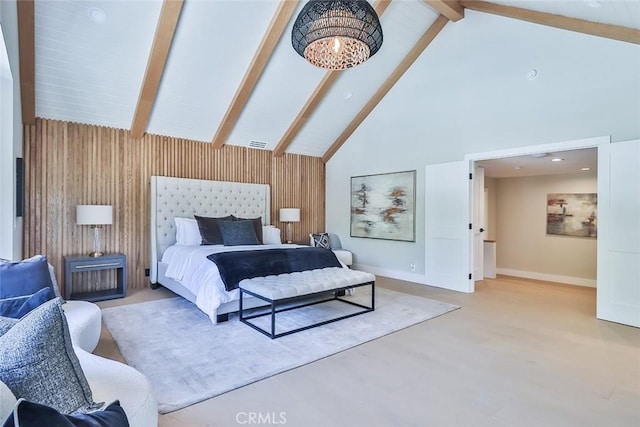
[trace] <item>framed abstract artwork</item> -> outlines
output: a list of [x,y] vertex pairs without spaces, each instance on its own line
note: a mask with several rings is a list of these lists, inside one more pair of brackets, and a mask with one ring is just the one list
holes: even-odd
[[597,237],[597,193],[551,193],[547,195],[547,235],[560,235],[578,237]]
[[351,237],[357,237],[406,241],[415,241],[415,194],[416,170],[399,172],[351,177],[351,210],[350,233]]

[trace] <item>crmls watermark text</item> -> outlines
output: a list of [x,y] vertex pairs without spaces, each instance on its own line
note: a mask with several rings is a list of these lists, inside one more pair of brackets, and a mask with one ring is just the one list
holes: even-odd
[[260,412],[238,412],[236,415],[236,423],[243,425],[277,425],[286,424],[287,421],[286,416],[286,412],[268,412],[264,413]]

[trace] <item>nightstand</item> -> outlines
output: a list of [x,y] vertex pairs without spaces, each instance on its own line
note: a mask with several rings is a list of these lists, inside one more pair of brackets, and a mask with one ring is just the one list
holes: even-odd
[[[112,254],[106,254],[100,257],[80,256],[65,256],[65,299],[70,300],[76,300],[97,301],[125,297],[127,286],[127,266],[125,254],[116,253]],[[83,286],[83,290],[74,291],[73,274],[81,275],[80,280],[85,281],[92,281],[95,285]],[[108,287],[99,286],[108,278],[113,278],[115,275],[115,283]],[[111,272],[107,270],[116,270]]]

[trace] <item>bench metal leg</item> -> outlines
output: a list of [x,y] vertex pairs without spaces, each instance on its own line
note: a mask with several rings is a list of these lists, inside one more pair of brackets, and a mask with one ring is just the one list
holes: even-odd
[[[329,294],[330,298],[318,301],[310,302],[283,308],[279,310],[276,308],[285,304],[298,301],[309,297],[309,295],[305,295],[273,301],[261,296],[246,290],[240,289],[240,321],[267,336],[273,339],[337,321],[358,315],[373,311],[375,310],[375,281],[361,284],[317,293],[318,294]],[[363,310],[346,315],[280,333],[276,333],[276,313],[293,310],[313,305],[324,303],[335,300],[362,308]],[[371,286],[371,301],[369,306],[340,298],[336,293],[361,286]],[[270,306],[270,311],[244,316],[243,309],[243,301],[242,299],[244,292],[268,302]],[[260,317],[270,316],[270,331],[263,329],[248,320]]]

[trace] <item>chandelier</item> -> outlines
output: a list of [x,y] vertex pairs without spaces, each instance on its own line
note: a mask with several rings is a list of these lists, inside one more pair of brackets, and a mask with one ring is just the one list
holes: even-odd
[[295,51],[313,65],[330,70],[342,70],[356,66],[366,61],[380,49],[383,41],[383,35],[378,16],[368,1],[330,0],[311,0],[304,7],[296,19],[292,32],[292,44]]

